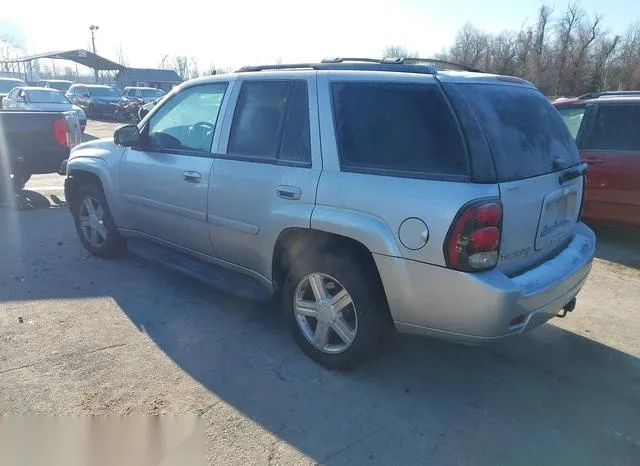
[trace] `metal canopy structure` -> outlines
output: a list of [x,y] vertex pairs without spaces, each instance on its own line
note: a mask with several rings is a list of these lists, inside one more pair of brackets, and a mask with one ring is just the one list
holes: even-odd
[[0,71],[11,73],[27,80],[34,74],[34,62],[40,59],[68,60],[87,67],[93,69],[97,76],[99,71],[119,71],[125,69],[126,67],[84,49],[71,50],[45,53],[9,59],[9,60],[0,61]]

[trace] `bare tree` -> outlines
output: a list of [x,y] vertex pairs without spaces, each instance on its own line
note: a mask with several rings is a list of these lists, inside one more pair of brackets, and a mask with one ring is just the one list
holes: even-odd
[[124,51],[124,49],[122,43],[118,43],[116,47],[116,53],[117,61],[120,65],[124,66],[128,66],[128,59]]
[[534,63],[532,73],[532,77],[537,80],[541,79],[544,72],[542,58],[545,52],[545,48],[549,25],[549,18],[553,12],[552,8],[546,5],[542,5],[538,12],[538,19],[535,30],[534,37]]
[[555,90],[556,95],[562,95],[563,90],[563,81],[566,79],[565,76],[566,67],[574,39],[574,33],[582,24],[584,13],[580,6],[578,0],[569,5],[565,13],[558,23],[558,32],[557,55],[558,59],[556,67],[557,72]]
[[382,57],[385,58],[405,58],[410,56],[410,55],[406,47],[401,46],[397,45],[388,46],[384,49]]
[[187,61],[187,72],[186,70],[187,79],[191,79],[196,78],[201,76],[201,75],[198,62],[196,58],[194,57],[190,57]]
[[477,67],[482,57],[486,54],[488,47],[488,42],[489,36],[475,27],[470,23],[466,23],[457,34],[453,45],[450,51],[452,61],[471,67]]
[[159,64],[160,69],[166,69],[168,64],[169,55],[166,54],[161,56]]
[[189,78],[187,74],[189,66],[189,61],[188,57],[184,56],[177,56],[173,58],[173,65],[174,69],[181,79],[185,80]]
[[16,57],[20,55],[20,49],[12,36],[8,35],[2,35],[0,38],[0,61],[6,61]]

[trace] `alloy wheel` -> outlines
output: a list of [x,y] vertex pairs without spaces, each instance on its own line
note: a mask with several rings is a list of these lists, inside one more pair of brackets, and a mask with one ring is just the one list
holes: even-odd
[[337,280],[329,275],[320,273],[312,273],[303,278],[295,289],[293,307],[297,324],[305,337],[316,349],[329,354],[340,354],[349,348],[353,342],[357,333],[358,325],[356,310],[351,295]]

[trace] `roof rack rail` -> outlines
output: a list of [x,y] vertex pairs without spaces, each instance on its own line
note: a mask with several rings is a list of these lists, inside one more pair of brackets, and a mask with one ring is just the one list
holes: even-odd
[[602,91],[600,92],[590,92],[582,95],[578,97],[578,100],[594,99],[605,96],[640,96],[640,91]]
[[481,73],[486,73],[483,70],[476,68],[471,67],[461,64],[445,60],[429,58],[411,57],[407,57],[403,59],[405,63],[410,64],[422,64],[431,65],[437,68],[441,66],[440,70],[459,70],[463,71]]
[[335,58],[326,59],[319,63],[280,64],[270,65],[246,66],[235,71],[238,72],[251,72],[300,69],[323,70],[369,71],[380,71],[425,74],[433,75],[437,74],[437,70],[434,66],[423,65],[407,64],[401,59],[384,59],[352,58],[343,58],[339,57]]
[[405,64],[404,58],[385,58],[381,59],[369,58],[358,58],[336,57],[326,58],[321,61],[321,63],[334,63],[357,62],[373,63],[384,64]]

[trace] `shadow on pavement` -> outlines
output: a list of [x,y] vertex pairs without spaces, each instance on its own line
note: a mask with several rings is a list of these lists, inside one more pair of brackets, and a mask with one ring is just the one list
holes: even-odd
[[52,207],[61,207],[66,206],[66,203],[53,193],[50,197],[46,197],[40,193],[25,189],[13,194],[14,198],[14,203],[11,204],[4,199],[0,199],[0,207],[19,210],[27,210],[42,209]]
[[[379,359],[351,373],[330,372],[312,363],[295,347],[275,305],[258,305],[217,292],[177,274],[154,267],[129,256],[113,261],[88,260],[75,237],[69,214],[51,210],[20,216],[25,264],[37,258],[36,243],[66,238],[59,251],[55,287],[42,277],[33,281],[27,274],[20,283],[0,294],[0,301],[111,296],[136,327],[150,337],[161,350],[196,381],[256,423],[321,464],[594,464],[636,464],[640,455],[640,362],[637,358],[548,324],[518,339],[487,347],[464,347],[431,340],[407,337],[396,338]],[[43,224],[65,223],[55,234],[46,234],[32,227]]]
[[605,260],[629,267],[640,269],[640,232],[632,230],[591,225],[597,236],[597,244],[596,257]]

